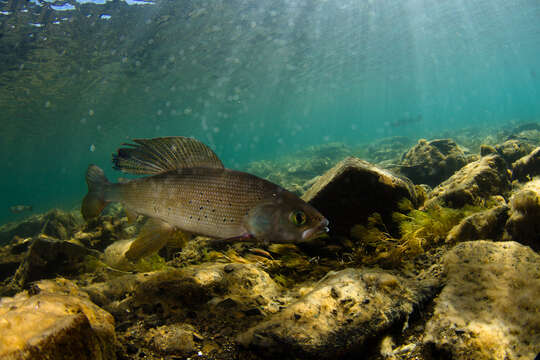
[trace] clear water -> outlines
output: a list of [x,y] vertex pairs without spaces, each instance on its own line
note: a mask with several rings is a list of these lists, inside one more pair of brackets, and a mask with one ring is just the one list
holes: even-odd
[[384,0],[190,1],[117,2],[0,0],[0,161],[2,165],[0,223],[25,215],[12,215],[7,209],[14,204],[32,204],[37,212],[56,206],[75,207],[87,190],[83,175],[89,162],[103,167],[111,178],[121,176],[110,169],[111,153],[130,138],[178,135],[194,136],[213,147],[228,167],[240,168],[250,161],[286,155],[306,146],[336,141],[358,144],[389,136],[432,137],[444,131],[472,126],[486,129],[512,120],[537,122],[540,118],[540,3],[536,0],[423,0],[397,1]]

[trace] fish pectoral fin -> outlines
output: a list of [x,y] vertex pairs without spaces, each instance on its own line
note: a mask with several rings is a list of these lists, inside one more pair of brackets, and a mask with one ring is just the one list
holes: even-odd
[[133,241],[125,255],[128,260],[134,261],[158,251],[164,246],[165,246],[169,239],[173,234],[175,230],[175,227],[161,220],[153,218],[149,218],[141,230],[137,238]]

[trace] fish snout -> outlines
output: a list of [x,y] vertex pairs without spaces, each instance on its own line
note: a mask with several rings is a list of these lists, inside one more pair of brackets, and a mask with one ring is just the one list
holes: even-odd
[[328,219],[324,218],[323,219],[321,222],[321,223],[320,227],[326,232],[329,232],[329,226],[328,228],[329,223]]
[[304,241],[308,241],[320,236],[329,232],[329,227],[328,229],[329,221],[325,218],[323,218],[317,226],[307,229],[302,233],[302,240]]

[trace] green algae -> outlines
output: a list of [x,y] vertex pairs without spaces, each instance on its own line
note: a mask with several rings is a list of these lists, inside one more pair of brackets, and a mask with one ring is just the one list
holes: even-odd
[[361,224],[354,225],[351,229],[351,237],[359,242],[359,247],[355,249],[355,257],[359,262],[370,264],[378,263],[384,266],[398,266],[404,261],[421,254],[444,241],[449,231],[465,217],[487,209],[488,203],[484,206],[476,206],[468,205],[458,209],[445,207],[438,204],[433,204],[423,210],[415,209],[409,199],[403,199],[399,204],[399,212],[393,212],[392,219],[399,230],[399,234],[393,234],[389,229],[389,225],[385,224],[380,214],[374,213],[369,217],[365,225]]

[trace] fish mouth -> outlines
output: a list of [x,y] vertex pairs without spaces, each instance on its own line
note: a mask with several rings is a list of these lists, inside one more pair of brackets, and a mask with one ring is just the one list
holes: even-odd
[[303,241],[307,241],[312,240],[321,236],[325,234],[329,231],[328,224],[329,226],[329,221],[325,218],[315,227],[313,227],[305,230],[302,234],[302,239]]

